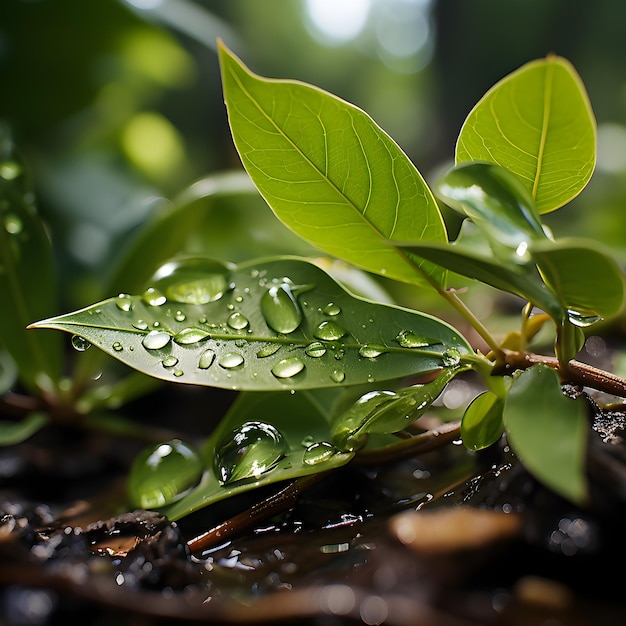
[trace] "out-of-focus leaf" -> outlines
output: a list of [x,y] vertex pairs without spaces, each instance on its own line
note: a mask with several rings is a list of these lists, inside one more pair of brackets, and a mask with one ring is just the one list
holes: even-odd
[[303,389],[362,384],[430,373],[458,365],[463,355],[472,354],[471,347],[454,328],[432,316],[394,306],[375,303],[354,296],[343,289],[319,267],[303,260],[286,258],[245,264],[236,269],[205,259],[192,259],[166,264],[156,275],[153,285],[141,296],[119,296],[75,312],[34,323],[32,327],[55,328],[78,335],[130,366],[152,376],[170,381],[248,390]]
[[577,503],[582,503],[587,495],[587,484],[584,469],[588,424],[587,407],[584,398],[570,399],[562,394],[558,373],[545,365],[536,365],[521,373],[513,383],[506,398],[503,414],[503,419],[510,445],[528,470],[541,482],[563,496]]
[[397,145],[362,110],[322,90],[300,82],[266,79],[253,74],[222,45],[220,51],[223,85],[234,142],[246,169],[259,190],[279,219],[303,238],[322,250],[368,271],[413,284],[430,285],[432,281],[441,285],[445,284],[445,271],[394,247],[389,241],[447,241],[445,227],[432,193],[414,166]]
[[10,421],[0,420],[0,446],[5,446],[14,445],[26,440],[46,425],[49,421],[47,416],[42,413],[32,413],[19,421],[14,422]]
[[456,147],[456,162],[475,161],[487,161],[498,164],[514,172],[521,180],[533,198],[540,214],[550,212],[570,201],[586,186],[594,170],[596,155],[596,123],[583,83],[571,64],[563,58],[553,55],[530,62],[507,76],[490,89],[469,114],[461,130]]
[[21,379],[30,390],[44,389],[51,390],[61,375],[63,355],[62,342],[51,333],[42,333],[39,337],[26,331],[26,326],[33,320],[48,316],[57,309],[57,284],[50,242],[35,208],[34,196],[25,171],[25,165],[17,154],[5,128],[0,128],[0,302],[0,341],[11,355],[19,369]]
[[0,348],[0,395],[1,395],[10,390],[18,378],[18,372],[16,364],[9,353]]
[[502,420],[502,414],[504,403],[502,399],[490,391],[486,391],[475,398],[465,410],[461,424],[461,435],[464,445],[471,450],[478,450],[486,448],[496,442],[502,435],[504,428]]

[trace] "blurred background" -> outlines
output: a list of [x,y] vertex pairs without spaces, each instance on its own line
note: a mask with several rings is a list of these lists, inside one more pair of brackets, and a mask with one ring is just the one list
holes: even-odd
[[[49,227],[63,280],[65,309],[84,305],[112,293],[102,293],[103,272],[153,215],[183,198],[207,196],[200,186],[220,172],[242,169],[230,138],[222,96],[216,50],[219,37],[254,71],[267,77],[294,78],[318,85],[364,108],[404,149],[428,181],[453,160],[455,139],[468,111],[495,82],[528,61],[553,52],[570,59],[585,82],[599,125],[598,165],[590,186],[567,208],[547,217],[557,235],[576,234],[598,238],[621,255],[626,243],[626,47],[626,3],[615,0],[359,0],[4,0],[0,4],[0,122],[10,133],[29,164],[40,210]],[[272,252],[311,253],[309,248],[281,229],[258,197],[246,189],[217,203],[204,217],[203,228],[186,234],[181,247],[233,262]],[[153,245],[163,245],[163,234]]]

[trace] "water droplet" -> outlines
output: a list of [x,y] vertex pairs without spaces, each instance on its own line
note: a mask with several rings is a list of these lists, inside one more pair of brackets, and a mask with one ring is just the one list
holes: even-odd
[[149,327],[146,321],[139,319],[132,323],[133,327],[137,329],[138,330],[145,330]]
[[245,422],[221,442],[217,449],[214,459],[214,469],[221,484],[225,484],[248,478],[258,478],[273,468],[284,456],[288,448],[283,436],[274,426],[260,421]]
[[330,321],[322,321],[315,329],[313,333],[315,337],[322,340],[331,341],[338,340],[347,334],[347,330],[332,320]]
[[249,323],[248,319],[240,312],[233,312],[229,317],[227,321],[229,327],[236,330],[242,330],[248,327]]
[[74,349],[80,352],[84,352],[91,347],[91,343],[86,339],[78,335],[73,335],[71,339],[71,343]]
[[585,328],[590,326],[603,320],[602,317],[594,314],[584,313],[569,308],[567,313],[569,321],[574,325],[578,327]]
[[323,309],[323,313],[329,316],[335,316],[341,313],[341,309],[340,306],[333,302],[329,302]]
[[152,330],[144,337],[142,341],[142,345],[147,349],[152,350],[157,350],[163,348],[170,342],[171,338],[170,334],[162,331],[156,330]]
[[382,345],[378,344],[364,344],[359,350],[359,355],[364,358],[375,358],[386,352],[386,348]]
[[265,358],[274,354],[280,349],[280,344],[269,344],[259,350],[255,355],[260,358]]
[[277,332],[286,334],[292,332],[298,328],[302,320],[302,314],[300,308],[294,295],[290,284],[284,282],[278,285],[274,285],[267,290],[265,292],[261,298],[261,311],[268,326]]
[[151,282],[153,286],[163,292],[169,300],[180,303],[197,304],[205,304],[219,300],[229,288],[228,275],[230,271],[228,267],[216,261],[199,257],[171,261],[162,266],[155,274]]
[[322,442],[317,442],[310,445],[306,448],[303,454],[303,462],[308,465],[316,465],[330,459],[337,453],[337,449],[330,443],[324,441]]
[[271,370],[272,374],[278,378],[289,378],[294,376],[304,370],[305,366],[302,360],[299,357],[293,356],[282,359],[275,363]]
[[123,350],[123,346],[121,343],[116,341],[112,345],[113,350],[117,352],[119,352]]
[[178,364],[178,358],[172,355],[170,355],[163,359],[161,363],[162,363],[163,367],[168,368],[174,367],[174,366]]
[[180,499],[199,483],[204,469],[202,462],[198,454],[189,446],[178,439],[170,441],[153,446],[143,451],[135,460],[130,471],[128,483],[129,494],[135,506],[148,509],[160,507],[174,502]]
[[341,370],[333,370],[333,371],[330,375],[331,380],[336,383],[340,383],[344,381],[345,379],[345,374],[346,373]]
[[119,310],[126,312],[131,311],[133,307],[132,299],[130,295],[122,293],[117,296],[115,300],[116,305]]
[[23,225],[21,219],[17,216],[11,214],[5,216],[4,221],[4,227],[7,233],[13,235],[18,234],[22,231]]
[[241,354],[234,352],[230,352],[223,354],[219,361],[220,366],[226,369],[235,369],[241,367],[244,363],[244,358]]
[[176,343],[183,345],[187,345],[199,342],[205,339],[210,338],[210,334],[206,330],[190,327],[181,330],[173,338]]
[[183,370],[177,370],[173,372],[173,375],[176,377],[180,377],[184,375],[184,374]]
[[305,354],[311,357],[318,358],[324,355],[327,351],[326,347],[323,343],[319,342],[313,342],[307,346],[306,346],[305,350]]
[[185,321],[186,317],[186,316],[182,311],[178,310],[174,315],[175,320],[179,322],[181,322]]
[[147,304],[151,306],[161,306],[167,302],[165,295],[157,289],[151,287],[146,289],[142,295],[142,300]]
[[0,176],[6,180],[13,180],[21,174],[22,170],[21,166],[17,163],[12,161],[5,161],[0,164]]
[[448,367],[452,367],[458,365],[461,359],[461,355],[458,349],[454,348],[449,348],[442,353],[442,359],[444,366]]
[[216,356],[215,352],[211,349],[207,349],[201,354],[199,359],[198,366],[201,369],[208,369],[212,365],[214,361]]
[[401,347],[410,348],[426,347],[433,344],[434,340],[421,336],[419,336],[413,332],[408,330],[401,330],[395,338]]

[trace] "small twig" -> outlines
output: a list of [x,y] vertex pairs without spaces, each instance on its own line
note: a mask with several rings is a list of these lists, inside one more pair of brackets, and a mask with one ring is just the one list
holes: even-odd
[[297,499],[302,493],[316,484],[328,473],[322,472],[317,474],[303,477],[293,481],[276,493],[253,506],[249,509],[225,521],[206,532],[188,541],[187,545],[192,553],[197,553],[212,547],[231,535],[239,533],[259,522],[269,518],[285,510],[294,505]]

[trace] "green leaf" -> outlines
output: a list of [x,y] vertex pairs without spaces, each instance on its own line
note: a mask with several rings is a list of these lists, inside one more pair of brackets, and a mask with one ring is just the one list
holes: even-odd
[[528,470],[541,482],[551,489],[574,502],[582,503],[588,494],[584,469],[588,424],[587,407],[584,398],[570,399],[562,395],[558,373],[545,365],[535,365],[522,373],[513,383],[505,401],[503,419],[510,445]]
[[0,309],[0,341],[11,355],[18,367],[22,381],[32,392],[42,388],[51,391],[61,375],[63,356],[62,343],[51,333],[34,334],[26,331],[26,326],[32,321],[52,314],[57,308],[57,286],[51,245],[35,207],[32,190],[26,175],[24,163],[15,152],[11,141],[6,135],[6,131],[0,128],[0,301],[4,304]]
[[489,163],[476,162],[459,165],[446,172],[438,181],[435,188],[437,195],[448,205],[471,219],[490,240],[504,246],[520,251],[522,257],[529,242],[546,238],[539,216],[529,193],[516,176],[502,167]]
[[461,424],[461,437],[465,446],[471,450],[481,450],[495,443],[502,435],[504,428],[502,420],[502,415],[504,403],[502,398],[487,390],[478,396],[469,404],[464,413]]
[[[205,460],[207,468],[199,486],[187,496],[163,510],[169,518],[175,520],[203,507],[244,492],[281,481],[289,480],[337,468],[353,459],[353,453],[340,452],[330,444],[328,415],[312,392],[304,392],[293,395],[287,392],[271,392],[267,393],[243,393],[239,395],[225,417],[202,448],[202,456]],[[228,475],[232,479],[224,484],[220,483],[219,476]],[[263,433],[277,431],[278,437],[266,438]],[[272,426],[264,429],[249,424],[260,424]],[[269,459],[275,459],[274,465],[269,463]],[[266,471],[257,471],[265,465]],[[239,448],[239,455],[232,445]],[[247,473],[253,473],[248,477],[242,477]]]
[[31,413],[19,421],[15,422],[3,420],[0,420],[0,446],[7,446],[14,445],[26,440],[45,426],[49,422],[48,418],[45,414],[36,412],[37,413]]
[[577,326],[588,326],[600,317],[609,317],[618,312],[622,306],[624,293],[623,276],[617,263],[591,242],[573,239],[555,241],[533,242],[530,251],[533,259],[536,263],[544,279],[557,296],[564,307],[570,310],[570,320]]
[[280,220],[300,236],[318,248],[368,271],[413,284],[429,285],[433,282],[444,285],[445,271],[398,249],[389,241],[447,241],[445,227],[432,193],[415,167],[397,145],[362,110],[322,90],[300,82],[265,79],[252,73],[221,44],[220,53],[223,86],[233,138],[244,166],[262,195]]
[[546,58],[530,62],[507,76],[490,89],[469,114],[461,130],[456,147],[456,163],[480,160],[498,164],[516,173],[530,193],[540,213],[553,211],[571,200],[586,186],[594,170],[596,154],[596,125],[593,113],[582,81],[570,63],[561,57],[551,55]]
[[10,390],[18,378],[18,372],[16,364],[9,353],[0,348],[0,396]]
[[439,396],[450,380],[465,368],[450,368],[444,371],[433,381],[420,385],[404,388],[397,391],[375,390],[364,394],[346,411],[334,418],[331,429],[332,441],[340,450],[351,451],[358,449],[364,445],[369,434],[390,434],[403,430],[421,416]]
[[374,303],[348,293],[316,265],[299,259],[277,259],[244,264],[236,268],[205,259],[194,259],[166,264],[156,275],[156,280],[143,295],[115,297],[76,312],[34,323],[33,327],[58,329],[78,335],[130,366],[154,377],[176,382],[249,390],[303,389],[361,384],[431,373],[446,367],[449,351],[463,355],[472,353],[471,347],[454,328],[431,316],[394,306]]
[[466,277],[478,280],[493,287],[518,296],[532,303],[547,313],[554,319],[560,321],[564,315],[564,310],[555,296],[545,285],[534,267],[503,263],[501,259],[495,259],[474,252],[474,250],[460,243],[450,244],[415,243],[409,248],[419,255],[441,265],[454,272]]

